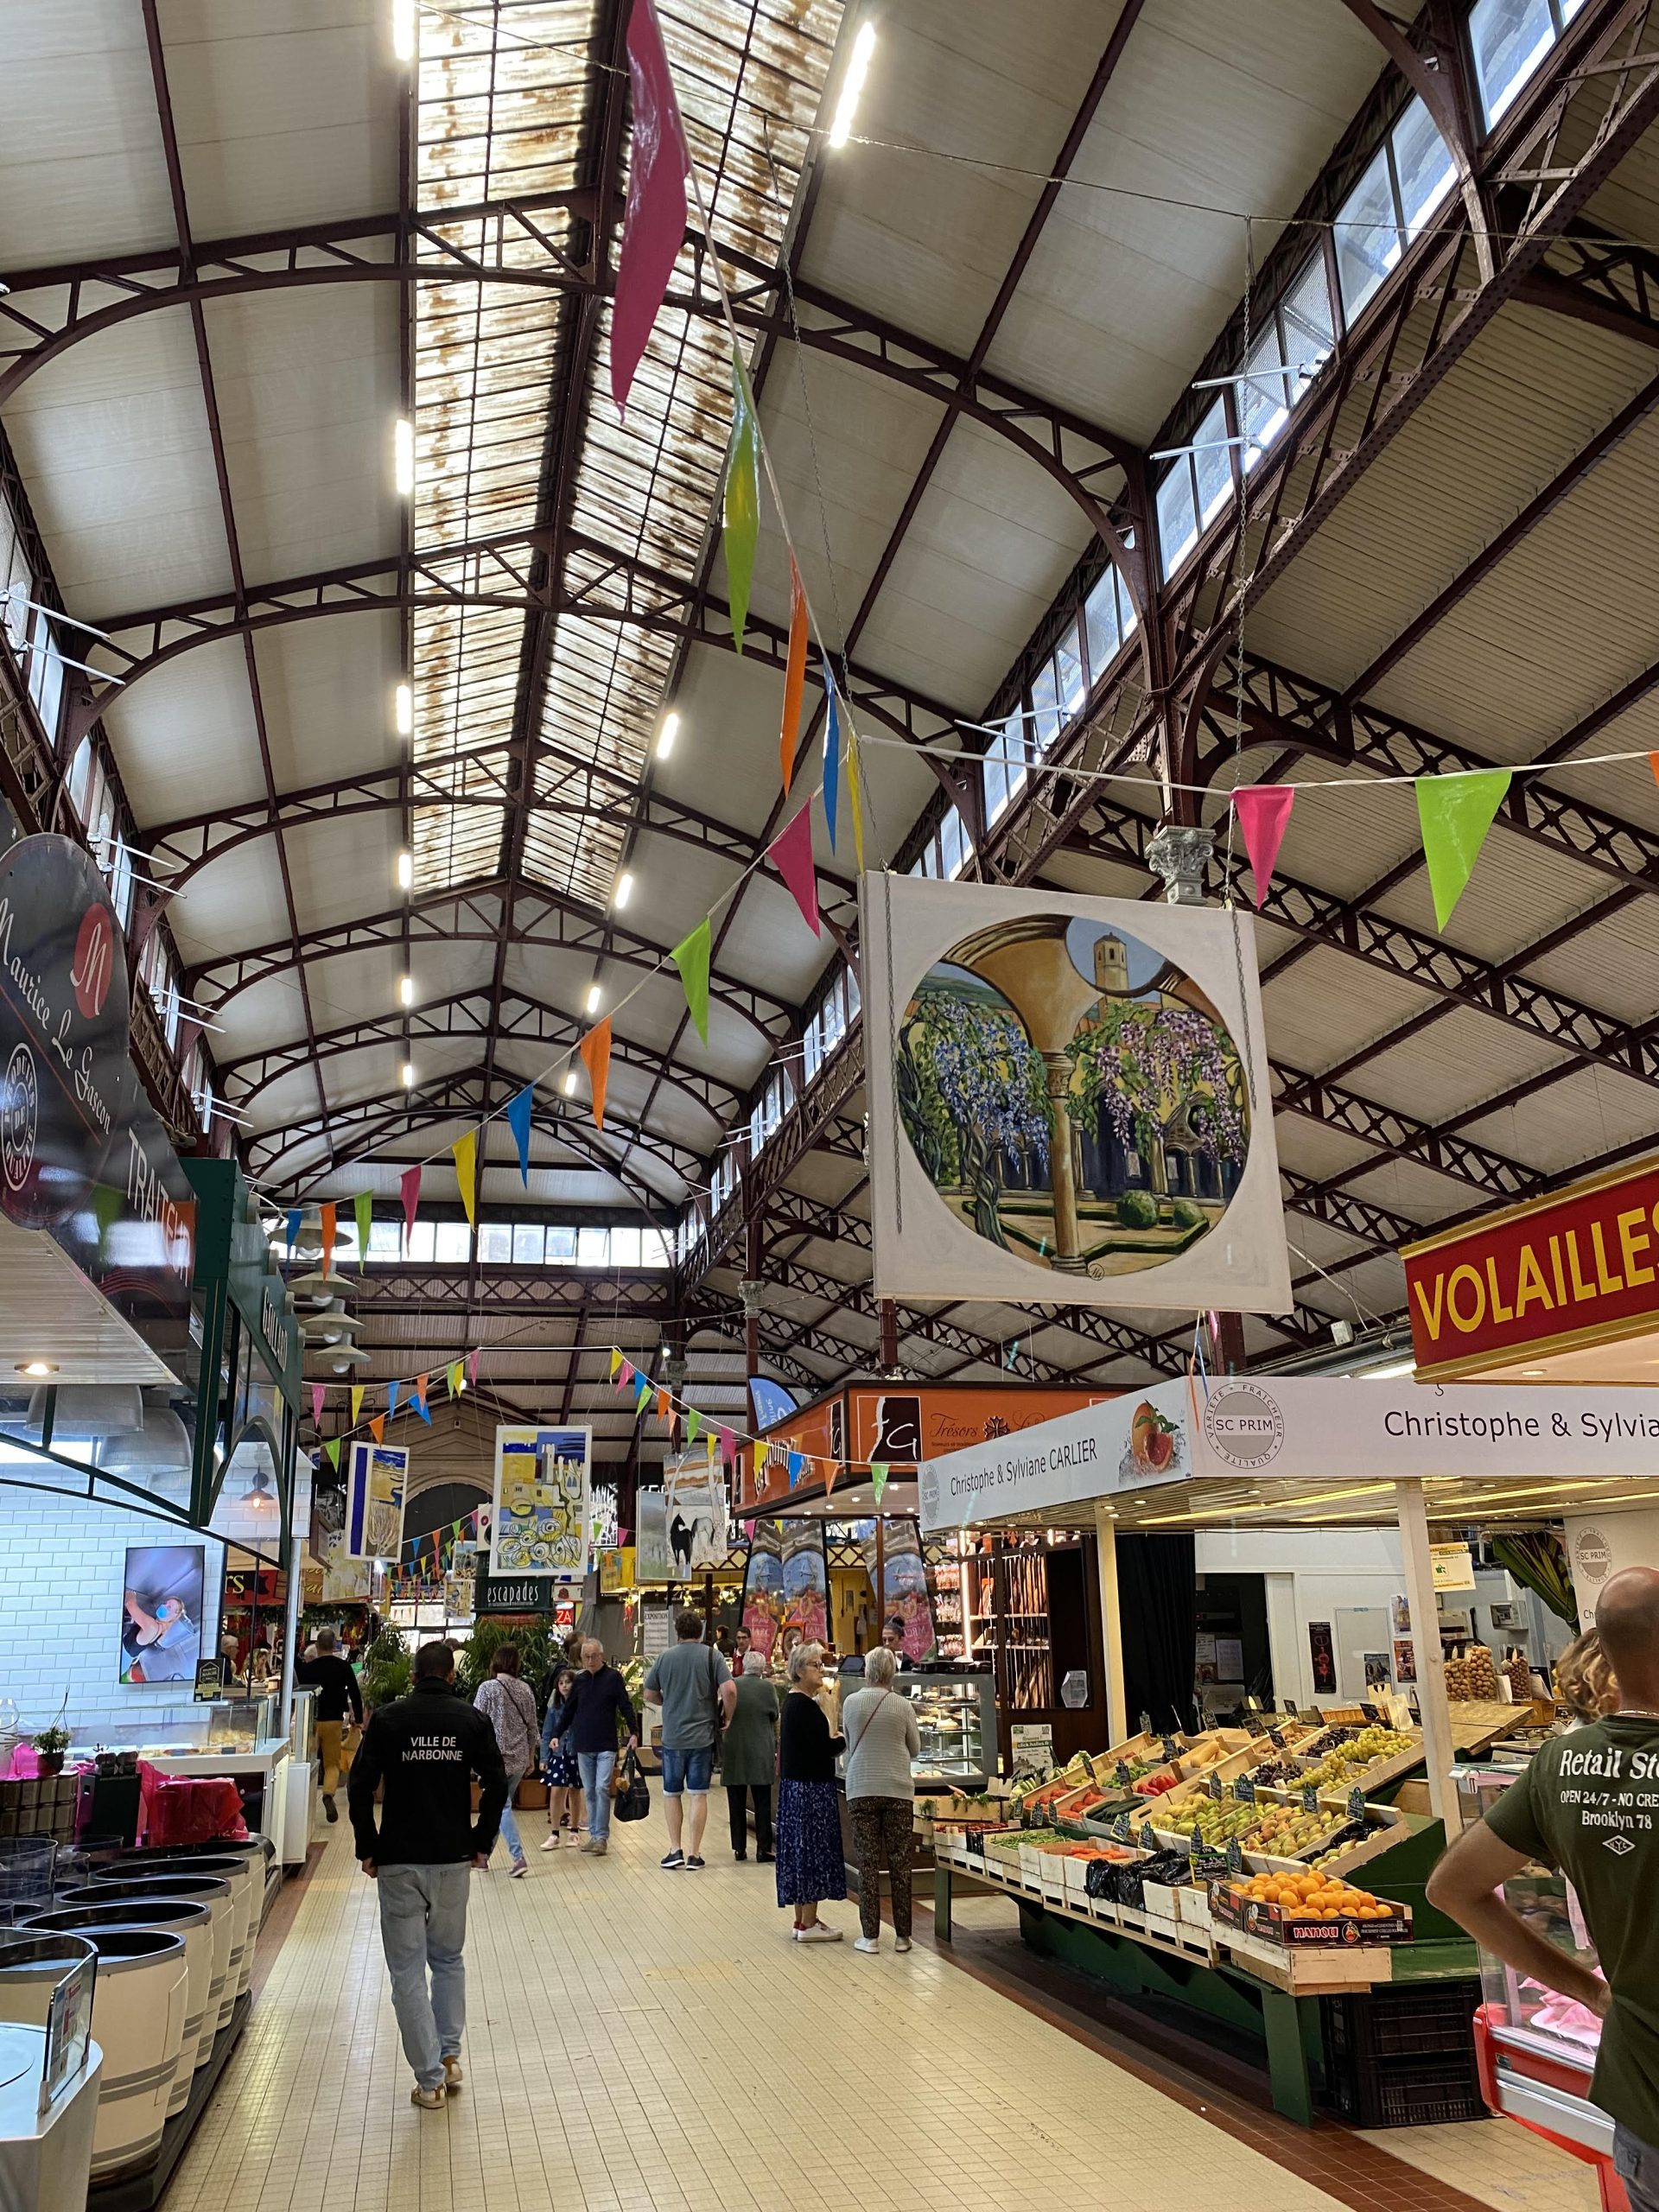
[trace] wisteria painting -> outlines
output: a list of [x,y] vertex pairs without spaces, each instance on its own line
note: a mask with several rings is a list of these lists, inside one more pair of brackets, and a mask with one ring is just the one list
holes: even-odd
[[909,1145],[945,1206],[986,1243],[1043,1269],[1099,1277],[1155,1268],[1203,1240],[1223,1216],[1245,1166],[1250,1138],[1248,1093],[1237,1050],[1216,1008],[1179,969],[1138,938],[1082,920],[1056,920],[1038,930],[983,932],[953,947],[914,989],[898,1024],[893,1068],[896,1104]]

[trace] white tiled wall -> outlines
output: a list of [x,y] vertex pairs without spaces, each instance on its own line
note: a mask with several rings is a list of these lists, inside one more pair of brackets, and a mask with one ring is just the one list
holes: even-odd
[[57,1497],[0,1484],[0,1696],[16,1702],[25,1730],[35,1733],[54,1721],[67,1694],[67,1722],[80,1741],[115,1727],[140,1726],[148,1736],[164,1734],[169,1725],[194,1711],[193,1697],[175,1686],[125,1687],[118,1680],[124,1561],[127,1546],[200,1541],[204,1548],[204,1653],[216,1650],[225,1546],[158,1520],[76,1497]]

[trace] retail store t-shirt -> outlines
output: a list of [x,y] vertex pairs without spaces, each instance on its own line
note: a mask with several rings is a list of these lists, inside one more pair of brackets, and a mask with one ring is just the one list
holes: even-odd
[[1601,2037],[1592,2091],[1594,2101],[1646,2144],[1659,2145],[1659,1719],[1614,1714],[1546,1745],[1485,1815],[1488,1824],[1505,1845],[1562,1872],[1573,1884],[1613,2000]]
[[727,1661],[715,1649],[699,1641],[680,1641],[657,1658],[645,1678],[644,1688],[661,1694],[663,1716],[661,1741],[664,1748],[683,1751],[713,1747],[716,1740],[719,1689],[732,1678]]

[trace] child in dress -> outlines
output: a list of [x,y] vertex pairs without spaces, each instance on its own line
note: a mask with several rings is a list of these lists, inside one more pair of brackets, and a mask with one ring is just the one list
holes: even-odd
[[558,1848],[563,1825],[568,1811],[570,1822],[569,1842],[575,1846],[584,1811],[578,1764],[575,1754],[561,1747],[556,1726],[575,1681],[575,1671],[568,1666],[559,1668],[548,1702],[543,1738],[545,1775],[549,1790],[549,1834],[540,1848],[547,1852]]

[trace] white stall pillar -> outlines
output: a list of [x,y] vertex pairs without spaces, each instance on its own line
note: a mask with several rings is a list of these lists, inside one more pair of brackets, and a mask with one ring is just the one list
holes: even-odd
[[1425,1733],[1425,1759],[1431,1810],[1443,1822],[1448,1844],[1459,1833],[1455,1789],[1451,1777],[1454,1755],[1423,1487],[1420,1478],[1396,1480],[1395,1488],[1406,1590],[1410,1613],[1417,1680],[1417,1699]]
[[1094,1507],[1097,1548],[1099,1598],[1105,1659],[1109,1745],[1122,1743],[1136,1732],[1128,1713],[1124,1678],[1116,1544],[1116,1516],[1105,1501],[1096,1499]]

